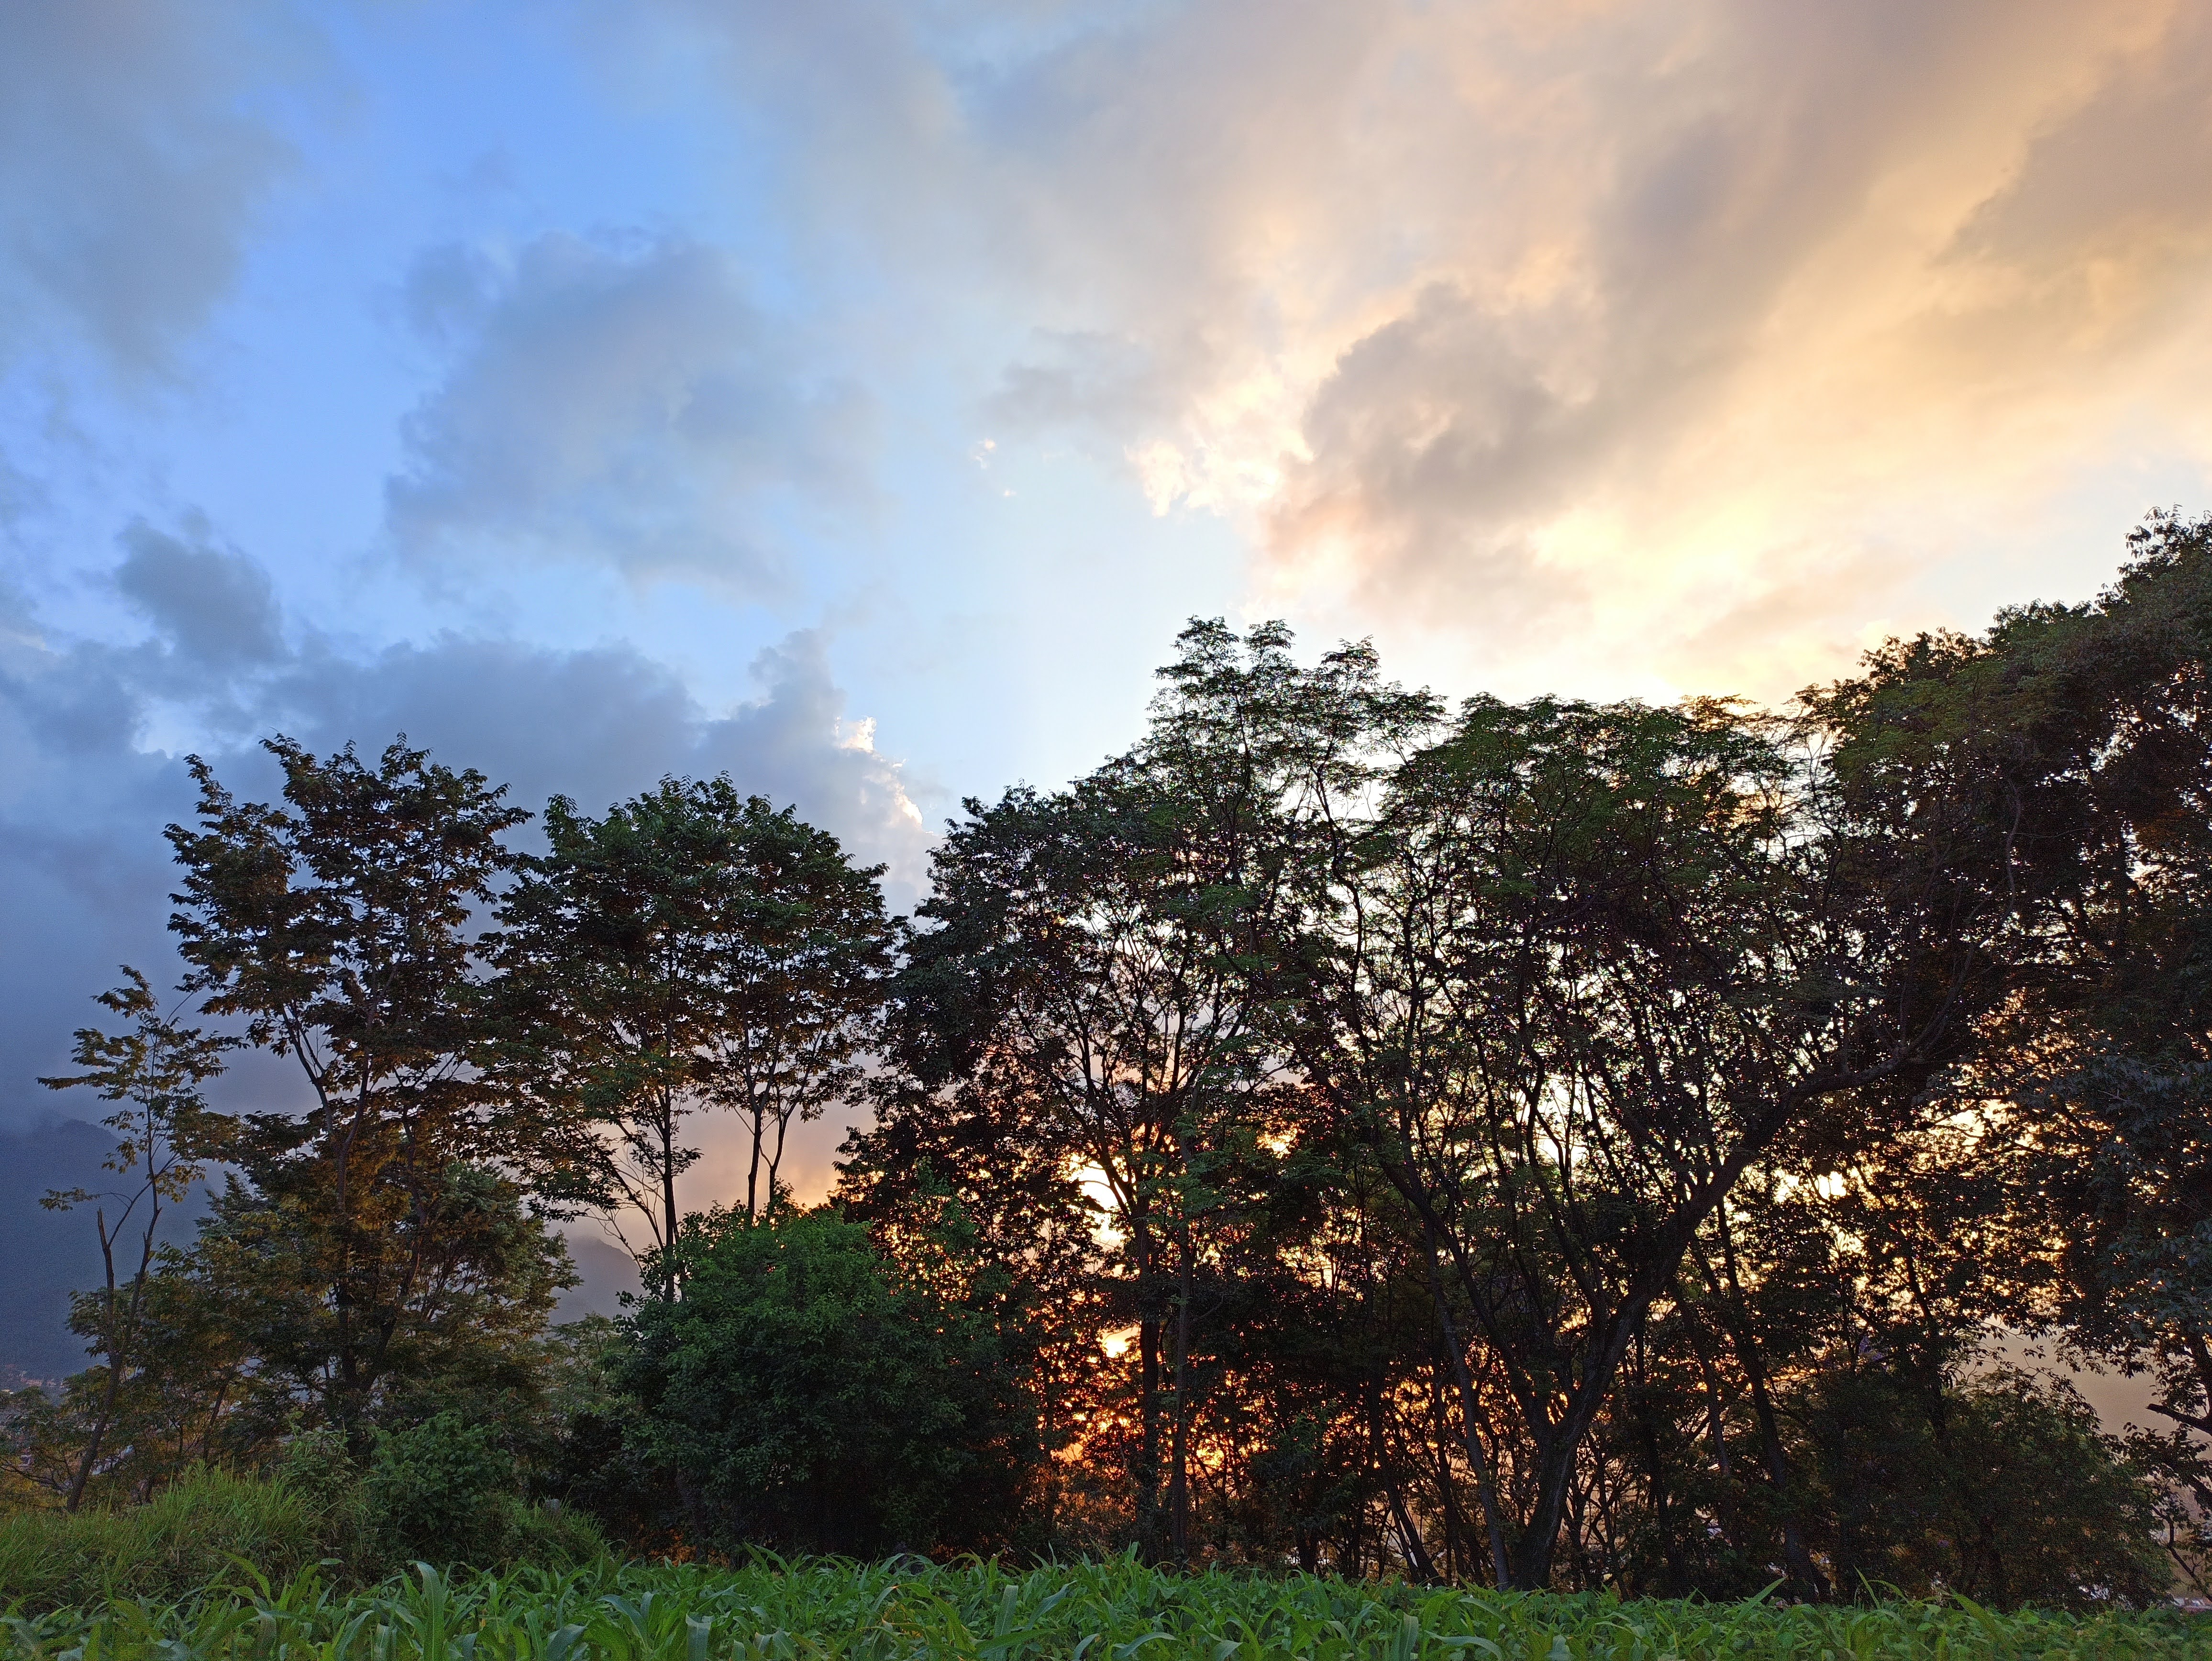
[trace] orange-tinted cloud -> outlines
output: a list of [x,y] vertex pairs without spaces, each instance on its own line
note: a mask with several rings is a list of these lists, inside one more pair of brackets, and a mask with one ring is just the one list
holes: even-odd
[[720,7],[751,100],[809,135],[793,176],[799,210],[846,235],[860,212],[907,275],[1025,332],[977,394],[991,430],[1078,432],[1162,510],[1225,514],[1250,538],[1255,610],[1285,609],[1327,633],[1373,626],[1430,668],[1619,689],[1736,683],[1773,695],[1847,660],[1872,630],[1980,611],[2054,581],[2086,592],[2155,481],[2203,479],[2212,434],[2212,13],[2170,0],[1878,0],[1841,7],[1739,0],[1509,0],[1454,5],[1224,0],[1181,7],[881,9],[851,0],[814,24]]

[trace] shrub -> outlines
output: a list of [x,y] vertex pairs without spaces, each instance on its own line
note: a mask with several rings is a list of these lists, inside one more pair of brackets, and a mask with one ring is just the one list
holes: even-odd
[[750,1224],[742,1214],[696,1219],[683,1255],[681,1300],[648,1300],[639,1308],[624,1380],[641,1407],[630,1439],[649,1464],[672,1472],[699,1544],[871,1555],[890,1551],[988,1549],[1006,1541],[1037,1460],[1035,1431],[989,1317],[902,1281],[875,1250],[865,1230],[824,1211]]
[[204,1468],[191,1471],[146,1504],[70,1513],[50,1508],[0,1516],[0,1608],[15,1602],[34,1612],[133,1599],[177,1600],[243,1579],[246,1568],[278,1585],[319,1563],[355,1583],[374,1580],[416,1560],[503,1567],[525,1563],[565,1569],[603,1555],[605,1541],[588,1517],[556,1506],[528,1506],[513,1489],[513,1464],[456,1415],[384,1437],[366,1478],[360,1475],[333,1432],[295,1436],[271,1480]]
[[272,1580],[284,1580],[323,1556],[322,1511],[313,1498],[284,1484],[204,1468],[188,1474],[146,1504],[113,1511],[34,1511],[0,1518],[0,1591],[33,1609],[44,1609],[128,1598],[175,1599],[236,1576],[235,1559],[244,1559]]
[[605,1548],[597,1530],[586,1518],[555,1507],[527,1506],[520,1496],[516,1460],[487,1427],[450,1409],[397,1433],[381,1433],[361,1490],[361,1524],[368,1562],[391,1567],[417,1561],[490,1567],[517,1561],[563,1565],[595,1556]]
[[592,1518],[554,1501],[533,1505],[514,1498],[506,1501],[506,1567],[532,1566],[551,1570],[568,1570],[608,1556],[607,1541]]
[[517,1484],[513,1455],[495,1444],[488,1428],[448,1409],[403,1431],[380,1433],[363,1487],[371,1535],[385,1553],[403,1561],[421,1559],[441,1563],[460,1561],[483,1567],[504,1559],[508,1507],[499,1503],[512,1497]]

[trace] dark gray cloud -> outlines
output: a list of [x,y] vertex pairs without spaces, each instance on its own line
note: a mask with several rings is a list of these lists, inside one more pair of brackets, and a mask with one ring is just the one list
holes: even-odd
[[700,776],[726,771],[743,788],[790,804],[838,835],[865,861],[890,863],[902,894],[911,895],[925,834],[897,766],[866,746],[867,725],[848,721],[843,695],[833,680],[821,633],[805,630],[757,654],[750,667],[758,696],[717,715],[703,709],[672,672],[625,646],[573,651],[454,635],[356,660],[314,646],[267,684],[261,699],[266,719],[320,751],[355,739],[367,751],[401,733],[446,760],[476,766],[513,788],[514,800],[532,808],[560,792],[589,809],[649,787],[664,774]]
[[240,551],[213,546],[202,526],[194,526],[186,538],[164,532],[141,520],[131,524],[120,538],[128,556],[117,573],[117,585],[187,660],[238,670],[270,663],[283,653],[281,619],[273,585],[266,571]]
[[128,375],[158,372],[234,282],[255,213],[288,161],[288,149],[266,121],[248,112],[252,94],[279,76],[297,81],[313,61],[313,45],[283,6],[246,0],[0,0],[0,361],[59,332],[86,338]]
[[[127,532],[118,581],[155,618],[155,637],[132,646],[52,637],[21,599],[0,593],[0,1117],[18,1123],[53,1105],[32,1080],[65,1062],[70,1031],[95,1013],[88,1000],[130,961],[164,981],[176,972],[165,928],[173,877],[161,827],[189,814],[193,796],[174,733],[184,733],[240,794],[266,797],[279,782],[255,739],[281,730],[325,752],[352,739],[370,754],[402,733],[445,762],[478,767],[533,809],[556,791],[593,810],[670,776],[723,772],[836,832],[860,860],[890,864],[893,903],[911,904],[927,837],[897,766],[866,746],[866,723],[849,721],[818,634],[803,630],[757,657],[754,697],[720,712],[703,709],[672,672],[625,646],[574,651],[455,635],[360,656],[311,632],[288,648],[263,575],[247,556],[137,525]],[[289,1083],[247,1068],[238,1087],[282,1093]]]
[[387,484],[388,524],[402,547],[418,552],[487,545],[540,555],[601,559],[640,574],[673,571],[707,575],[757,593],[780,586],[785,561],[763,503],[771,499],[832,508],[865,496],[871,406],[854,385],[811,374],[787,326],[757,309],[727,255],[699,243],[670,239],[615,246],[557,233],[536,239],[503,259],[460,246],[435,249],[419,260],[405,287],[406,312],[419,331],[451,356],[443,380],[405,422],[408,467]]

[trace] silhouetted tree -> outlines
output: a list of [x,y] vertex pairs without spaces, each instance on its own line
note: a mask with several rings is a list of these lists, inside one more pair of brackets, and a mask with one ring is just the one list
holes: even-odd
[[495,946],[511,1029],[495,1075],[523,1093],[611,1130],[596,1171],[598,1200],[643,1215],[652,1239],[641,1259],[678,1243],[676,1178],[696,1155],[681,1141],[684,1119],[708,1109],[736,1113],[749,1135],[745,1214],[757,1220],[775,1202],[789,1128],[855,1094],[899,935],[876,882],[882,867],[854,867],[836,839],[757,796],[740,796],[726,776],[704,782],[670,781],[593,820],[559,797],[547,810],[548,854],[530,859],[501,906]]

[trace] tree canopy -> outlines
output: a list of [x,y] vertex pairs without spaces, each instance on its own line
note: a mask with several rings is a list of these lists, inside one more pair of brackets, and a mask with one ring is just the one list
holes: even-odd
[[[1302,660],[1287,629],[1195,621],[1179,638],[1139,741],[1077,780],[965,802],[907,920],[831,836],[728,778],[670,781],[594,817],[556,796],[528,854],[500,788],[398,742],[373,764],[275,740],[283,802],[240,803],[202,764],[197,824],[173,828],[185,995],[217,1036],[159,1013],[143,981],[108,1000],[132,1032],[80,1034],[81,1077],[117,1101],[162,1198],[217,1147],[229,1174],[191,1248],[144,1249],[78,1308],[102,1366],[10,1412],[19,1475],[55,1488],[151,1491],[191,1457],[251,1463],[303,1434],[335,1435],[419,1517],[441,1517],[438,1470],[592,1506],[639,1545],[857,1552],[1136,1550],[1159,1562],[1281,1564],[1516,1586],[1832,1599],[1883,1585],[1997,1603],[2145,1601],[2204,1569],[2212,1497],[2212,522],[2154,515],[2097,600],[2008,610],[1985,633],[1899,639],[1778,711],[1726,701],[1443,700],[1392,684],[1365,643]],[[568,1267],[553,1224],[592,1216],[626,1232],[647,1279],[619,1323],[547,1330]],[[298,1110],[226,1118],[198,1095],[237,1043],[295,1062]],[[2024,1346],[2144,1379],[2152,1422],[2115,1433]],[[827,1199],[802,1205],[787,1180],[793,1128],[835,1113],[850,1127]],[[687,1213],[678,1188],[705,1138],[735,1134],[744,1188]]]

